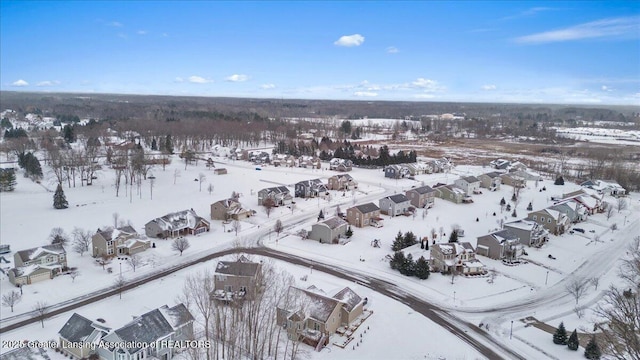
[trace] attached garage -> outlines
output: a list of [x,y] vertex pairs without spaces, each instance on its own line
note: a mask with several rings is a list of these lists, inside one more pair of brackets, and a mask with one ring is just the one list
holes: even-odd
[[51,279],[51,270],[42,268],[35,270],[34,272],[29,275],[29,283],[32,284],[42,281],[48,280]]

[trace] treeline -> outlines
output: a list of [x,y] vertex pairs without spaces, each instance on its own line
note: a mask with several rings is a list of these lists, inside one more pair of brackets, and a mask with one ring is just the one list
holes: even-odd
[[323,160],[328,160],[332,158],[340,158],[350,160],[357,166],[384,166],[392,164],[413,163],[417,161],[417,153],[412,150],[407,153],[401,150],[394,154],[390,154],[388,146],[386,145],[381,146],[377,151],[377,156],[375,157],[362,151],[361,154],[356,154],[357,147],[352,145],[347,141],[345,140],[343,145],[337,148],[331,153],[326,151],[322,151],[319,157]]

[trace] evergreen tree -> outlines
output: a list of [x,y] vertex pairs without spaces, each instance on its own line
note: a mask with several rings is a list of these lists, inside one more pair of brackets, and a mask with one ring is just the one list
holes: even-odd
[[562,176],[558,176],[555,181],[554,184],[555,185],[564,185],[564,180]]
[[533,202],[530,202],[527,207],[526,209],[529,211],[532,211],[533,210],[532,203]]
[[512,196],[511,201],[514,201],[514,203],[517,199],[515,192],[514,192]]
[[579,342],[577,334],[577,331],[574,329],[567,342],[567,345],[570,350],[577,351],[579,346]]
[[346,229],[345,235],[347,239],[351,238],[353,234],[353,232],[350,225],[349,227],[348,225],[347,231]]
[[151,146],[151,150],[158,150],[157,147],[157,142],[155,138],[153,138],[152,141]]
[[23,157],[23,161],[24,168],[26,172],[25,174],[33,179],[38,179],[42,178],[43,174],[41,166],[39,160],[32,154],[34,153],[29,152]]
[[422,256],[416,261],[415,266],[415,270],[414,275],[420,279],[426,279],[429,277],[430,273],[429,262],[423,257],[425,256]]
[[1,121],[0,122],[0,127],[3,128],[9,129],[13,128],[13,126],[9,119],[7,117],[3,117]]
[[59,183],[56,189],[54,196],[54,201],[53,205],[55,209],[64,209],[68,208],[68,203],[67,201],[61,184]]
[[448,243],[456,243],[458,240],[458,234],[457,230],[453,230],[450,235]]
[[399,231],[392,245],[392,250],[394,251],[398,251],[404,248],[404,239],[402,233]]
[[13,169],[0,169],[0,192],[6,192],[15,191],[16,179],[15,173]]
[[415,272],[415,263],[411,254],[407,254],[405,258],[404,262],[400,268],[400,273],[406,276],[413,276]]
[[585,358],[592,360],[596,360],[600,359],[601,355],[601,351],[596,341],[595,336],[596,335],[592,335],[592,337],[589,342],[586,346],[584,354]]
[[511,215],[513,216],[511,217],[517,217],[517,213],[515,207],[514,209]]
[[405,248],[416,244],[417,242],[417,237],[413,234],[414,233],[410,231],[404,234],[404,244],[403,248]]
[[553,340],[554,344],[565,345],[567,344],[567,333],[563,323],[562,321],[553,336]]
[[318,217],[318,221],[323,220],[325,219],[324,215],[323,210],[320,210]]
[[65,125],[65,126],[63,129],[63,137],[66,143],[71,143],[75,141],[75,136],[73,127],[69,125]]
[[172,140],[171,135],[167,135],[165,139],[164,146],[164,151],[169,154],[173,154],[174,153],[174,149]]
[[401,267],[404,266],[406,260],[403,252],[399,251],[396,251],[390,261],[390,267],[394,270],[400,270]]
[[503,197],[500,202],[501,207],[502,206],[506,204],[506,200],[503,198],[505,197]]

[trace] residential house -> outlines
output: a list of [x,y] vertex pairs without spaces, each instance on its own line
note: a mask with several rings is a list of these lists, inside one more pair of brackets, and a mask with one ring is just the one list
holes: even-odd
[[343,172],[347,172],[352,170],[353,164],[352,160],[346,159],[336,158],[332,158],[329,162],[329,169],[332,170]]
[[555,235],[559,235],[564,233],[569,227],[570,223],[566,215],[556,210],[548,209],[543,209],[531,212],[527,215],[527,220],[531,220],[541,225],[546,228],[549,232]]
[[483,174],[478,176],[478,180],[480,180],[480,187],[488,189],[491,191],[495,191],[500,189],[500,186],[502,182],[501,173],[495,172],[488,172],[490,173]]
[[262,264],[253,262],[244,256],[242,256],[236,261],[218,261],[214,275],[214,290],[211,295],[212,299],[228,301],[247,298],[251,299],[254,297],[259,286],[264,286],[260,283],[262,271]]
[[301,181],[295,184],[295,189],[294,191],[295,197],[306,198],[312,198],[325,196],[328,190],[326,185],[319,179],[314,179],[312,180],[307,180]]
[[103,230],[99,229],[92,237],[92,257],[108,256],[133,255],[142,252],[150,247],[150,241],[142,238],[132,226],[123,226],[116,229],[108,227]]
[[441,243],[435,244],[430,246],[431,262],[432,270],[444,273],[448,273],[452,271],[466,275],[474,275],[487,273],[485,267],[476,257],[476,253],[472,245],[468,242],[458,242],[454,243]]
[[9,280],[13,285],[19,286],[31,284],[49,279],[51,279],[67,269],[67,260],[65,248],[60,244],[53,244],[19,251],[14,254],[14,264],[15,268],[8,270]]
[[610,195],[615,197],[626,196],[626,189],[613,180],[589,180],[579,184],[583,187],[595,190],[601,194]]
[[290,193],[289,189],[285,186],[278,186],[276,187],[266,188],[258,191],[258,205],[262,206],[265,200],[269,198],[273,200],[276,206],[281,206],[289,204],[294,200]]
[[463,190],[467,195],[471,195],[479,192],[480,185],[480,181],[477,177],[473,176],[468,176],[460,178],[454,181],[454,185],[459,188]]
[[249,161],[257,165],[262,164],[270,163],[270,156],[268,152],[260,150],[256,150],[254,151],[246,151],[246,153],[243,157],[243,159],[247,159]]
[[538,174],[533,173],[527,170],[518,170],[513,168],[509,170],[509,174],[522,178],[526,181],[540,181],[544,179]]
[[503,159],[498,159],[491,161],[490,164],[493,168],[500,170],[506,170],[511,164],[511,162],[507,160]]
[[322,164],[320,158],[316,157],[304,155],[300,156],[297,160],[298,167],[316,169],[320,169]]
[[587,212],[584,208],[580,203],[569,200],[565,200],[557,203],[554,205],[549,207],[549,209],[556,210],[566,215],[570,223],[575,223],[580,222],[586,220]]
[[408,177],[410,176],[410,169],[402,165],[394,164],[393,165],[389,165],[384,168],[385,177],[388,178],[394,179],[398,179]]
[[296,163],[297,159],[294,156],[286,154],[274,154],[272,161],[271,159],[271,164],[275,167],[281,166],[286,167],[293,167]]
[[520,240],[520,244],[536,247],[538,247],[548,240],[549,231],[539,224],[529,220],[523,219],[503,224],[504,229],[508,230],[517,236]]
[[493,259],[503,259],[514,260],[523,253],[520,245],[520,238],[513,232],[508,229],[503,229],[477,238],[477,253]]
[[166,238],[173,238],[190,234],[195,235],[206,232],[210,230],[210,223],[203,218],[197,215],[193,209],[171,213],[155,219],[149,222],[145,226],[145,234],[150,237],[163,239]]
[[449,172],[453,167],[453,165],[448,158],[442,157],[444,158],[428,161],[427,163],[431,168],[434,173]]
[[328,184],[327,188],[330,190],[346,191],[347,190],[357,189],[358,183],[348,174],[340,174],[332,176],[328,179]]
[[224,175],[228,173],[227,169],[225,168],[218,168],[214,169],[214,174],[217,175]]
[[367,203],[352,207],[347,210],[347,222],[352,225],[358,227],[363,227],[371,225],[381,224],[380,211],[379,207],[372,203]]
[[455,203],[457,204],[462,203],[470,203],[474,201],[467,195],[465,191],[459,188],[452,185],[439,185],[434,186],[438,197]]
[[511,174],[512,173],[505,173],[507,174],[502,174],[500,175],[502,183],[503,184],[508,185],[514,187],[518,187],[523,188],[527,185],[525,179],[519,176]]
[[414,163],[408,163],[403,165],[407,168],[408,168],[411,176],[419,175],[424,174],[429,174],[433,172],[433,170],[432,166],[427,163],[421,162],[418,162]]
[[213,220],[220,220],[224,221],[231,220],[242,220],[250,217],[253,213],[251,210],[243,208],[240,202],[231,198],[228,199],[220,200],[212,204],[211,203],[210,218]]
[[579,190],[567,193],[562,194],[562,201],[569,200],[575,201],[583,206],[585,210],[588,214],[592,215],[603,210],[602,200],[604,195],[599,195],[596,193],[590,194],[589,191],[594,192],[593,190],[584,188]]
[[302,289],[291,286],[277,307],[276,324],[286,329],[288,338],[295,341],[299,341],[315,347],[326,345],[330,336],[334,334],[339,327],[348,326],[363,313],[363,299],[349,288],[342,289],[332,297],[320,292],[309,289]]
[[[82,316],[77,313],[73,313],[72,315],[63,326],[58,333],[59,339],[59,346],[63,353],[74,358],[87,358],[94,353],[102,340],[112,330],[100,322],[90,320]],[[82,346],[77,345],[82,344]]]
[[[112,331],[103,337],[104,342],[114,346],[102,346],[95,348],[100,359],[113,360],[129,359],[133,360],[154,358],[156,359],[171,360],[186,349],[179,345],[194,339],[193,325],[194,317],[182,303],[170,308],[166,305],[134,318],[131,322],[120,328]],[[119,344],[126,344],[122,348]]]
[[510,163],[509,170],[510,172],[515,171],[525,171],[528,169],[526,165],[525,165],[519,161],[515,161]]
[[411,206],[410,200],[406,195],[402,194],[397,194],[389,196],[380,199],[379,202],[380,212],[387,215],[393,217],[398,215],[402,215],[406,214]]
[[434,204],[437,191],[430,187],[425,185],[420,187],[410,189],[404,194],[409,198],[411,205],[417,208],[431,208]]
[[348,222],[339,217],[333,217],[326,220],[312,225],[312,230],[308,234],[308,238],[310,239],[319,241],[321,243],[337,243],[339,238],[344,236],[349,226]]

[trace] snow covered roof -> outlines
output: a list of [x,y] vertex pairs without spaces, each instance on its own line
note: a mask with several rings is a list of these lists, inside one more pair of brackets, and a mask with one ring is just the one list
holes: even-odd
[[478,178],[477,178],[474,176],[465,176],[467,177],[462,177],[461,180],[463,180],[467,182],[468,183],[472,183],[479,182]]
[[380,210],[378,206],[373,203],[370,202],[370,203],[363,204],[355,206],[354,207],[364,214],[364,213],[368,213]]
[[333,298],[341,301],[345,304],[344,307],[349,312],[359,304],[362,302],[362,298],[357,294],[349,287],[345,287],[345,288],[341,290],[333,296]]
[[195,228],[198,222],[205,222],[206,224],[210,224],[205,219],[197,215],[194,210],[191,209],[178,212],[170,213],[159,218],[152,220],[154,222],[163,230],[178,230],[186,228]]
[[402,194],[394,194],[396,195],[387,196],[386,198],[390,199],[393,202],[397,204],[404,202],[408,202],[409,200],[406,195]]
[[348,224],[346,221],[341,218],[336,216],[328,219],[322,222],[322,224],[324,224],[330,228],[331,229],[335,229],[341,226]]
[[493,179],[494,178],[499,178],[501,174],[502,173],[494,172],[490,172],[486,173],[479,176],[483,176],[483,175]]
[[238,261],[229,262],[227,261],[219,261],[216,267],[215,273],[220,274],[239,276],[248,276],[255,277],[258,273],[260,268],[260,264],[247,261],[238,260]]
[[429,186],[425,186],[427,185],[423,186],[409,190],[407,191],[414,191],[420,194],[425,194],[433,192],[435,192],[435,190]]
[[17,253],[20,258],[23,262],[27,262],[35,259],[42,256],[46,256],[48,254],[54,254],[58,255],[62,254],[66,254],[64,247],[60,244],[53,244],[51,245],[45,245],[40,247],[24,250],[18,251]]
[[[67,321],[58,334],[63,338],[68,341],[73,342],[82,342],[86,340],[96,329],[92,321],[76,313],[74,313]],[[101,326],[100,328],[101,332],[103,329]]]
[[504,226],[507,227],[516,228],[529,231],[534,229],[537,225],[538,224],[532,221],[521,219],[522,220],[512,221],[514,222],[505,223]]
[[291,286],[289,289],[289,294],[291,298],[295,299],[295,303],[287,310],[299,314],[302,312],[305,316],[322,322],[326,322],[331,314],[341,302],[341,301],[326,296],[312,291],[306,290]]
[[509,242],[514,241],[519,241],[519,237],[507,229],[503,229],[505,230],[500,230],[490,234],[489,235],[493,237],[499,243]]

